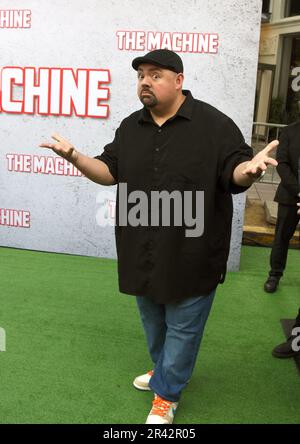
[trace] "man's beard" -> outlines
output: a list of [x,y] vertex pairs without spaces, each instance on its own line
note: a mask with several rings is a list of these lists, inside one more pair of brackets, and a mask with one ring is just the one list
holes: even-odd
[[[151,108],[157,105],[158,103],[157,99],[154,95],[154,94],[147,91],[148,90],[143,90],[140,94],[139,98],[143,105],[147,108]],[[147,95],[143,95],[142,92],[146,92],[149,94]]]

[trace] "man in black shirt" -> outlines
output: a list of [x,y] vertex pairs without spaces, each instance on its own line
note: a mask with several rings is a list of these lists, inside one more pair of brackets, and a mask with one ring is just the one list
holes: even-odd
[[[194,99],[190,91],[182,90],[184,74],[182,60],[176,53],[168,50],[156,50],[133,60],[132,65],[138,74],[138,95],[144,107],[123,120],[116,132],[113,142],[105,146],[102,154],[92,159],[78,152],[73,145],[57,134],[51,136],[58,142],[41,144],[73,163],[87,177],[98,184],[107,185],[118,184],[115,229],[118,264],[119,287],[121,292],[136,296],[154,369],[134,379],[134,387],[143,390],[154,390],[155,396],[146,423],[159,424],[172,423],[181,393],[192,374],[204,329],[218,284],[224,282],[230,243],[232,215],[232,194],[243,192],[266,170],[268,164],[278,163],[267,155],[277,145],[278,141],[273,142],[253,158],[252,149],[246,144],[240,131],[231,119],[207,103]],[[195,222],[195,230],[190,229],[191,222]]]

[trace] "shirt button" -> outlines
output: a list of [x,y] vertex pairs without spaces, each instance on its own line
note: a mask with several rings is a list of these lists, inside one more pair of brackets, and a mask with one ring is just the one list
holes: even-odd
[[158,133],[161,133],[162,131],[162,129],[160,127],[158,130]]
[[157,167],[156,167],[154,167],[154,171],[156,171],[157,173],[158,169]]
[[159,152],[159,148],[156,148],[155,151],[158,152]]

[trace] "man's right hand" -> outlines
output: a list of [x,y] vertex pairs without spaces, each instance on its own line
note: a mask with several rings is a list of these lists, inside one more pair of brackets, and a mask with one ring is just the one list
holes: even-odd
[[112,185],[116,184],[115,178],[111,174],[107,165],[102,161],[98,159],[91,158],[77,151],[73,145],[67,140],[55,132],[52,137],[57,143],[43,143],[38,146],[43,148],[47,148],[52,150],[58,155],[70,162],[89,179],[96,183],[103,185]]
[[40,147],[52,149],[55,153],[72,163],[76,162],[78,158],[78,153],[75,148],[69,141],[65,139],[57,133],[55,133],[51,136],[55,141],[56,139],[56,143],[43,143],[39,145]]

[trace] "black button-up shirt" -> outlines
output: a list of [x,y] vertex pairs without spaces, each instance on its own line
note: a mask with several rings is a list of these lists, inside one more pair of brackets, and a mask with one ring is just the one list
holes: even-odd
[[[231,119],[207,103],[194,99],[189,91],[183,90],[186,98],[176,114],[160,127],[154,122],[150,113],[145,107],[124,119],[116,132],[113,142],[105,146],[103,154],[95,157],[106,163],[117,183],[116,222],[115,230],[118,261],[119,287],[121,292],[133,295],[146,296],[159,303],[177,302],[189,297],[209,294],[218,284],[224,281],[229,250],[233,209],[231,194],[243,192],[247,188],[237,186],[231,181],[234,168],[240,163],[249,160],[253,157],[252,149],[246,144],[240,131]],[[204,191],[204,230],[202,235],[197,237],[187,237],[184,232],[187,228],[183,220],[182,226],[163,226],[160,221],[159,226],[151,226],[151,206],[150,191],[170,191],[193,191],[193,213],[195,217],[196,191]],[[121,183],[126,183],[128,194],[136,190],[145,192],[149,198],[149,226],[119,226],[119,192]],[[129,210],[137,204],[127,204]]]

